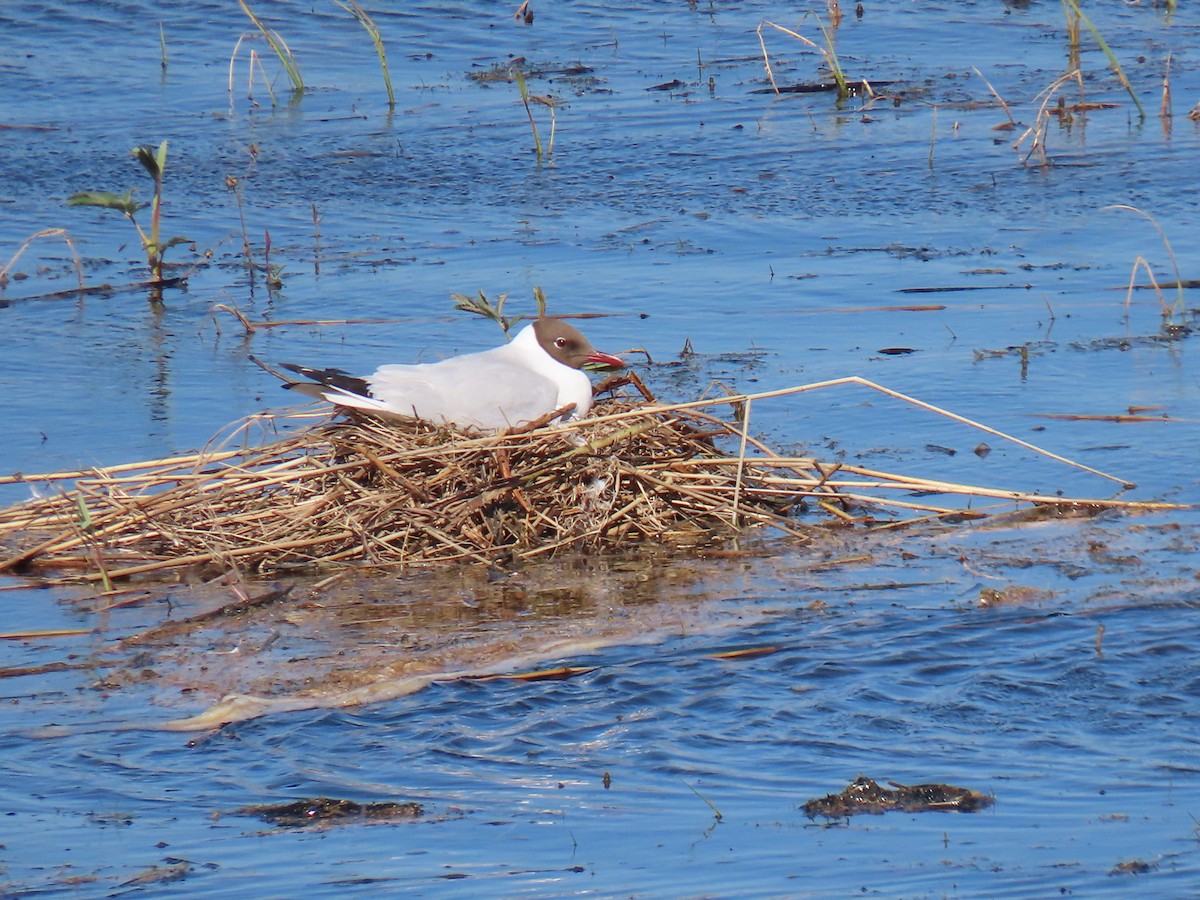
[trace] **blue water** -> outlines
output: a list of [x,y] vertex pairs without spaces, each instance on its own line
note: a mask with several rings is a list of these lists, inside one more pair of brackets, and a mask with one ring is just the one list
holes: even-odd
[[[1195,503],[1200,386],[1194,338],[1167,339],[1153,292],[1124,293],[1139,255],[1162,282],[1175,277],[1160,235],[1143,217],[1103,207],[1128,203],[1151,213],[1171,242],[1183,278],[1196,278],[1198,215],[1187,174],[1197,167],[1200,127],[1185,116],[1200,95],[1195,13],[1121,4],[1092,12],[1149,113],[1143,122],[1085,31],[1085,100],[1117,104],[1048,127],[1049,168],[1025,164],[1013,146],[1067,59],[1060,4],[869,4],[837,29],[838,56],[851,74],[894,82],[900,103],[750,93],[766,85],[756,29],[765,17],[820,39],[814,21],[765,3],[540,4],[532,28],[512,21],[513,4],[430,4],[374,10],[387,43],[398,108],[389,115],[374,51],[362,29],[334,5],[253,4],[295,51],[311,90],[289,105],[286,78],[260,39],[242,44],[229,94],[230,55],[249,23],[234,4],[193,4],[169,10],[137,3],[6,3],[0,11],[0,200],[0,266],[36,230],[66,227],[92,284],[128,285],[146,277],[132,228],[115,214],[64,205],[75,190],[149,187],[128,148],[169,139],[164,230],[196,241],[167,255],[194,273],[155,310],[141,291],[45,299],[75,284],[71,253],[59,238],[36,240],[4,290],[0,472],[41,472],[163,456],[198,448],[228,422],[288,400],[247,355],[357,369],[490,346],[496,327],[451,311],[450,293],[508,293],[524,312],[540,284],[554,312],[610,312],[585,328],[604,350],[644,347],[665,363],[690,339],[701,357],[687,373],[651,365],[642,374],[668,399],[691,399],[716,380],[751,392],[858,374],[1138,483],[1131,497]],[[147,604],[103,617],[69,601],[75,594],[2,582],[0,632],[83,627],[92,635],[0,642],[0,666],[83,665],[1,680],[0,892],[298,894],[845,896],[1195,895],[1200,889],[1197,848],[1196,520],[1193,512],[1166,512],[871,537],[840,533],[834,547],[778,544],[747,560],[666,563],[632,612],[613,587],[613,615],[675,622],[654,635],[547,662],[596,667],[571,681],[452,683],[369,707],[272,715],[199,736],[137,728],[200,712],[230,684],[300,689],[306,660],[356,659],[404,633],[317,628],[297,610],[135,652],[116,641],[178,615],[173,592],[155,587]],[[772,444],[867,466],[1084,497],[1110,497],[1114,485],[855,386],[755,406],[756,426]],[[996,806],[978,815],[890,814],[823,828],[799,808],[861,775],[904,783],[943,781],[995,794]],[[236,813],[242,806],[314,796],[422,801],[427,815],[413,823],[288,832]],[[583,64],[589,74],[531,76],[530,91],[560,97],[553,158],[538,166],[516,85],[467,77],[516,55],[545,70]],[[525,572],[514,622],[532,646],[563,628],[553,573]],[[409,577],[370,585],[371,596],[472,610],[492,595],[467,578],[452,591]],[[780,83],[820,78],[816,56],[782,34],[765,34]],[[241,218],[258,265],[268,230],[282,289],[246,277]],[[222,303],[258,320],[388,319],[387,323],[283,326],[246,334]],[[1046,417],[1123,415],[1133,406],[1170,421],[1137,424]],[[130,880],[183,859],[187,877],[140,887]],[[719,650],[770,645],[778,652],[736,662],[710,659]],[[1006,118],[973,66],[1005,97],[1021,127],[995,131]],[[1157,115],[1168,52],[1175,118]],[[276,107],[259,72],[247,98],[250,47],[275,88]],[[474,640],[474,619],[450,615],[440,628]],[[1025,599],[980,609],[985,587]],[[1143,876],[1108,874],[1130,859],[1151,865]],[[29,488],[0,486],[5,503]],[[702,617],[683,595],[706,597]],[[160,19],[169,63],[160,69]]]

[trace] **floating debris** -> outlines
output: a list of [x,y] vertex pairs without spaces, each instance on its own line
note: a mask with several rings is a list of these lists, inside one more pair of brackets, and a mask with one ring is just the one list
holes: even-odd
[[891,811],[914,812],[975,812],[994,805],[994,797],[970,789],[935,783],[908,786],[890,782],[894,790],[884,788],[870,778],[859,776],[842,791],[806,802],[802,808],[808,817],[845,818],[853,815],[867,813],[876,815]]
[[1108,872],[1109,876],[1122,875],[1134,875],[1147,874],[1154,870],[1156,866],[1143,860],[1138,859],[1134,859],[1119,863]]
[[253,816],[282,827],[328,828],[332,826],[365,823],[382,823],[413,820],[422,817],[424,810],[419,802],[384,802],[360,803],[348,800],[323,797],[318,797],[284,804],[272,804],[252,805],[236,810],[237,815]]

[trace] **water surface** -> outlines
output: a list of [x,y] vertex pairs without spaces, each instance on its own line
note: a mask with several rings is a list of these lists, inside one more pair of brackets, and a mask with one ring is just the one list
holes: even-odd
[[[814,94],[768,95],[756,28],[769,18],[819,39],[814,21],[765,3],[542,4],[531,27],[512,20],[513,4],[428,4],[373,11],[386,39],[398,106],[389,113],[374,52],[363,30],[335,5],[254,4],[295,50],[310,89],[296,100],[263,42],[242,43],[229,93],[230,55],[249,23],[234,4],[191,4],[162,19],[168,62],[162,71],[157,7],[131,2],[9,4],[0,13],[0,264],[37,230],[66,227],[90,285],[126,286],[146,278],[132,229],[115,214],[64,205],[75,190],[149,188],[128,148],[170,141],[164,230],[196,241],[169,254],[190,277],[155,309],[142,290],[47,298],[76,284],[70,251],[56,238],[34,242],[3,292],[3,471],[40,472],[192,451],[232,420],[288,401],[247,356],[361,368],[490,346],[496,327],[451,311],[450,293],[509,293],[528,312],[539,284],[556,312],[616,313],[586,324],[594,343],[612,351],[641,346],[666,364],[689,338],[700,355],[688,369],[647,366],[644,376],[667,399],[694,398],[715,380],[749,391],[859,374],[1139,483],[1129,497],[1195,503],[1199,382],[1194,339],[1164,330],[1153,292],[1124,293],[1139,255],[1164,282],[1175,274],[1155,227],[1113,203],[1148,211],[1171,241],[1183,278],[1197,277],[1197,210],[1186,175],[1197,167],[1200,127],[1185,114],[1200,98],[1195,13],[1122,5],[1093,12],[1149,114],[1143,120],[1085,31],[1084,90],[1064,88],[1065,101],[1114,104],[1055,119],[1046,131],[1047,167],[1012,149],[1068,60],[1060,3],[871,4],[837,28],[837,54],[851,75],[893,83],[876,102]],[[602,562],[527,570],[504,592],[476,572],[381,579],[265,611],[249,625],[132,650],[118,641],[229,597],[159,589],[140,605],[99,616],[73,592],[5,582],[2,632],[78,627],[88,635],[2,642],[3,666],[39,672],[3,678],[3,892],[52,891],[463,895],[974,896],[1193,894],[1200,888],[1197,842],[1196,517],[1189,511],[996,523],[886,535],[838,534],[819,547],[753,542],[745,559],[656,561],[654,579]],[[921,475],[1087,497],[1111,496],[1114,486],[858,387],[757,406],[755,425],[774,445]],[[405,657],[423,632],[471,649],[493,639],[535,649],[595,624],[609,639],[543,663],[593,667],[568,681],[452,682],[369,706],[269,715],[208,734],[164,733],[153,726],[200,712],[229,689],[303,691],[305,674]],[[976,815],[898,814],[813,824],[799,807],[863,775],[910,784],[940,780],[995,794],[994,808]],[[414,823],[281,830],[237,810],[314,796],[422,802],[427,814]],[[553,157],[539,165],[515,84],[471,77],[523,57],[532,92],[560,98]],[[822,79],[817,57],[780,33],[765,37],[780,84]],[[247,274],[242,238],[261,267],[268,233],[282,288]],[[258,321],[388,320],[384,323],[243,328],[220,304]],[[776,652],[736,661],[711,658],[725,650],[771,646]],[[1168,54],[1174,118],[1158,116]],[[258,72],[248,97],[249,48],[255,48],[276,98]],[[983,78],[1007,101],[1018,126],[1008,122]],[[1142,875],[1109,874],[1129,861],[1147,865]],[[1113,421],[1132,409],[1164,421]],[[988,588],[1008,602],[981,606]]]

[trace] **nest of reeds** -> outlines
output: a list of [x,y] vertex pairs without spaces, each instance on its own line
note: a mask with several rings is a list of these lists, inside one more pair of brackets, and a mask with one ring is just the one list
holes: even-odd
[[[844,522],[872,521],[861,510],[880,507],[943,518],[966,513],[903,498],[926,494],[962,494],[1038,504],[1080,502],[928,481],[801,457],[781,457],[749,435],[749,403],[789,391],[667,406],[649,403],[645,397],[601,399],[589,418],[563,425],[548,425],[559,411],[523,427],[484,436],[411,421],[401,423],[360,416],[323,420],[270,443],[95,470],[0,479],[52,485],[31,500],[0,510],[0,571],[72,576],[107,585],[128,578],[231,571],[254,574],[349,564],[394,565],[472,562],[505,565],[566,550],[633,549],[641,545],[697,547],[719,541],[754,525],[769,525],[803,541],[813,532],[793,515],[811,497],[819,509]],[[705,410],[741,411],[732,424]]]
[[254,449],[224,450],[73,475],[74,486],[0,511],[1,571],[85,570],[92,579],[113,581],[188,567],[214,567],[256,573],[343,563],[396,564],[465,561],[504,563],[563,550],[625,547],[645,541],[692,545],[708,542],[755,522],[787,525],[785,516],[797,498],[758,497],[738,489],[754,476],[718,462],[729,457],[718,448],[734,429],[702,411],[638,410],[630,399],[600,401],[592,418],[558,427],[540,423],[496,434],[459,433],[419,422],[396,423],[357,415],[307,426],[288,437]]

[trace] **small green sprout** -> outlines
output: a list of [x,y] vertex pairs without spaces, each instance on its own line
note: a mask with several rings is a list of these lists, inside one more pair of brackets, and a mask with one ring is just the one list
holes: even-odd
[[[190,239],[179,237],[170,238],[164,242],[160,235],[163,178],[166,164],[168,143],[164,140],[157,149],[147,146],[138,146],[130,152],[152,177],[154,184],[152,201],[142,202],[134,200],[134,190],[130,189],[120,194],[104,191],[81,191],[69,196],[67,203],[72,206],[90,206],[115,210],[126,216],[136,229],[154,282],[162,282],[163,256],[166,250],[179,244],[191,243]],[[136,213],[150,206],[151,227],[148,233],[136,220]]]

